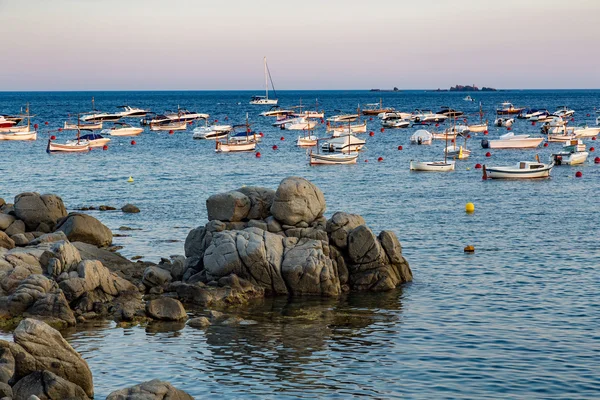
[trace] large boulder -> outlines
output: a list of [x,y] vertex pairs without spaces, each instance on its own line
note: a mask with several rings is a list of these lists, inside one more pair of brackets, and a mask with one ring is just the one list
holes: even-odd
[[160,286],[173,280],[171,274],[168,270],[161,268],[157,266],[150,266],[145,269],[143,276],[142,282],[146,287],[151,288],[156,286]]
[[13,235],[25,233],[26,229],[26,227],[25,223],[21,220],[15,220],[5,231],[5,233],[9,236],[13,236]]
[[1,231],[0,232],[0,247],[7,249],[12,249],[15,247],[15,243],[13,239],[12,239],[5,233]]
[[194,400],[194,398],[185,392],[174,387],[168,382],[166,382],[157,379],[139,384],[132,387],[112,392],[105,400]]
[[76,213],[71,213],[59,223],[59,225],[56,230],[64,232],[68,239],[72,242],[78,241],[94,245],[98,247],[105,247],[111,245],[113,236],[111,230],[95,218],[88,215]]
[[341,249],[346,249],[348,242],[348,233],[359,226],[366,224],[362,216],[356,214],[352,214],[344,212],[336,212],[327,222],[326,229],[332,244]]
[[13,387],[13,394],[14,400],[30,400],[32,395],[40,399],[53,400],[85,400],[89,398],[81,387],[60,377],[49,371],[46,370],[42,371],[36,371],[19,380]]
[[82,388],[88,397],[93,398],[94,393],[93,388],[92,374],[87,363],[69,344],[58,331],[41,321],[30,319],[23,319],[13,333],[15,345],[10,347],[15,360],[15,373],[13,379],[16,382],[36,371],[46,370]]
[[65,207],[61,198],[52,194],[47,194],[41,195],[37,193],[23,193],[15,197],[14,208],[16,217],[24,222],[28,230],[35,230],[41,222],[51,227],[55,225],[57,221],[67,215]]
[[0,230],[4,231],[5,230],[15,221],[15,217],[11,215],[2,213],[0,213]]
[[209,197],[206,201],[208,216],[209,221],[215,220],[233,222],[237,222],[246,219],[251,208],[251,200],[245,195],[238,191],[228,191],[230,192],[216,194]]
[[170,321],[176,321],[186,319],[187,315],[184,307],[178,300],[166,297],[160,297],[160,298],[148,301],[146,304],[146,311],[149,317],[159,320]]
[[302,222],[309,224],[318,218],[322,216],[326,208],[326,204],[324,196],[320,189],[306,179],[298,177],[290,177],[282,180],[275,194],[271,208],[271,214],[279,221],[287,225],[296,225]]

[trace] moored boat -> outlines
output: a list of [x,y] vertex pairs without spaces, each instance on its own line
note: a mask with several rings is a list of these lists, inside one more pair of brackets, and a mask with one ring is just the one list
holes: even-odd
[[208,126],[194,128],[192,138],[195,139],[203,139],[207,140],[224,138],[228,135],[233,131],[233,127],[230,125],[206,125]]
[[586,160],[589,154],[586,150],[585,144],[579,139],[574,139],[576,140],[567,141],[563,147],[562,151],[551,155],[550,160],[556,165],[574,165],[583,164]]
[[78,140],[80,145],[81,144],[87,141],[90,148],[101,147],[105,146],[109,143],[111,139],[103,137],[101,134],[95,133],[85,134],[81,136],[77,139],[69,140],[65,143],[69,144],[77,144]]
[[156,123],[150,123],[150,131],[178,131],[187,129],[187,121],[177,121],[169,119],[168,121]]
[[66,121],[64,123],[63,130],[76,130],[80,129],[89,130],[98,130],[103,128],[103,121],[88,123],[79,121],[78,123],[70,123]]
[[426,162],[422,162],[411,160],[410,163],[410,171],[435,172],[444,172],[453,171],[455,168],[455,163],[452,161],[440,161]]
[[554,165],[553,163],[549,164],[540,163],[539,161],[534,162],[528,161],[522,161],[513,166],[506,166],[492,167],[484,165],[483,168],[483,179],[525,179],[548,178]]
[[497,115],[513,115],[521,113],[524,109],[523,107],[515,107],[512,103],[508,102],[503,102],[497,107],[496,111]]
[[357,163],[358,153],[344,153],[322,154],[315,153],[311,151],[309,155],[309,165],[338,165],[355,164]]
[[334,137],[330,138],[321,145],[321,150],[328,152],[355,152],[359,151],[363,148],[366,143],[366,141],[358,138],[353,135],[342,135],[344,136]]
[[433,136],[429,131],[421,129],[422,130],[418,130],[410,137],[410,141],[412,144],[423,145],[430,145],[432,144]]
[[250,104],[255,105],[278,105],[278,99],[269,98],[269,88],[268,83],[270,79],[274,94],[277,96],[273,83],[267,63],[267,59],[268,58],[264,57],[264,67],[265,89],[265,96],[253,96],[250,101]]
[[[119,122],[115,122],[113,127],[102,130],[101,133],[106,134],[113,136],[137,136],[141,134],[144,130],[143,128],[134,127],[128,124]],[[151,128],[152,131],[152,125]]]
[[364,110],[363,108],[362,113],[364,115],[371,116],[380,115],[378,114],[393,112],[394,110],[395,109],[390,107],[384,108],[382,104],[382,100],[380,97],[380,101],[381,102],[377,103],[366,104]]
[[539,146],[542,142],[544,138],[530,137],[530,135],[516,135],[512,132],[508,133],[500,136],[499,139],[495,139],[491,140],[485,139],[482,140],[481,144],[483,148],[498,149],[530,148],[535,148]]

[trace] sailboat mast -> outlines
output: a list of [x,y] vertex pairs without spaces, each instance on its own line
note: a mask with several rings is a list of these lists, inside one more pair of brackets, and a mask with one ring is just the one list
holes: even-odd
[[264,59],[264,66],[265,84],[266,96],[266,100],[268,100],[268,84],[267,61],[265,56]]

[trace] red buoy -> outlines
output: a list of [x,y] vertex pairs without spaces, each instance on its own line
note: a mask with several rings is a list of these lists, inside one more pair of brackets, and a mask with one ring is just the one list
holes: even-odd
[[588,114],[586,114],[587,117],[591,117],[590,116],[589,112]]
[[58,128],[58,131],[61,132],[63,131],[63,128]]
[[574,118],[571,118],[571,122],[574,122],[575,121]]
[[280,136],[280,140],[283,141],[286,139],[282,136],[281,138]]
[[583,175],[581,171],[577,171],[575,175],[576,178],[581,178]]
[[373,121],[373,118],[371,117],[368,119],[371,121]]
[[487,157],[491,157],[491,153],[489,152],[488,152],[484,155]]
[[134,140],[132,140],[131,143],[131,145],[136,145],[136,141]]
[[600,164],[600,157],[596,157],[594,160],[595,165],[596,164]]
[[483,134],[484,132],[484,135],[488,135],[488,130],[484,130]]
[[173,130],[169,130],[169,132],[167,132],[171,135],[175,133],[174,132]]
[[188,123],[190,126],[193,122],[194,121],[189,121]]
[[436,122],[435,127],[439,127],[439,123],[437,123]]
[[380,130],[381,133],[382,131],[382,133],[386,130],[382,127]]
[[595,141],[596,139],[595,135],[594,137],[591,138],[591,140]]
[[46,121],[44,124],[45,124],[46,126],[50,124]]
[[475,169],[481,169],[482,167],[482,165],[478,163],[475,165]]
[[398,145],[398,150],[403,150],[403,146],[401,144],[399,147]]
[[106,145],[104,145],[103,148],[103,150],[106,150],[104,151],[108,150],[108,146]]
[[467,119],[465,117],[463,120],[464,123],[467,123]]
[[375,136],[374,135],[374,132],[370,132],[369,135],[371,137]]
[[49,138],[52,140],[56,140],[56,136],[53,135]]
[[536,125],[536,121],[532,121],[531,125],[534,126]]
[[265,136],[263,134],[263,132],[259,132],[259,136],[261,137]]
[[278,150],[278,146],[277,145],[273,145],[272,148],[274,150]]
[[455,139],[451,139],[451,143],[454,143],[455,141]]
[[594,147],[590,147],[589,150],[590,152],[594,152],[595,150],[595,148]]
[[323,118],[321,118],[320,121],[322,123],[324,123],[325,122]]
[[544,143],[544,147],[548,147],[548,143],[546,143],[548,142]]
[[218,119],[215,119],[214,122],[217,123],[218,123]]
[[368,162],[368,159],[365,159],[364,162]]
[[382,162],[384,160],[383,157],[379,157],[378,160],[378,162]]
[[471,135],[469,134],[468,133],[467,138],[471,138]]
[[261,157],[261,153],[259,152],[258,152],[255,154],[256,158],[260,158]]
[[38,123],[34,124],[34,129],[36,129],[37,131],[38,127],[38,124],[36,124]]
[[507,127],[507,130],[510,131],[511,131],[511,127]]

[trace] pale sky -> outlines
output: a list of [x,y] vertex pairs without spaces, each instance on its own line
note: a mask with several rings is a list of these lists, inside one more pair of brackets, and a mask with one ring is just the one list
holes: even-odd
[[472,84],[502,88],[600,88],[600,0],[313,0],[292,1],[277,0],[0,0],[0,90],[228,90],[259,89],[264,86],[262,58],[267,56],[276,89],[361,89],[398,87],[404,89],[447,88],[456,84]]

